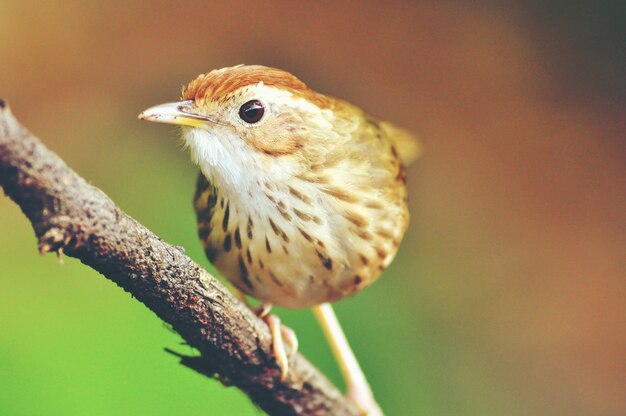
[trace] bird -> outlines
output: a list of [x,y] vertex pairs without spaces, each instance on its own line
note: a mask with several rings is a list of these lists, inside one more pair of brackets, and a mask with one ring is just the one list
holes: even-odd
[[290,329],[281,325],[279,318],[269,313],[273,305],[289,308],[312,308],[336,357],[347,386],[347,396],[365,415],[383,414],[329,304],[361,291],[375,281],[393,260],[408,226],[409,217],[406,167],[418,156],[419,146],[416,137],[407,130],[373,116],[347,101],[316,92],[295,76],[285,70],[259,65],[236,65],[200,74],[183,88],[180,100],[148,108],[139,115],[139,119],[180,126],[182,141],[200,170],[193,199],[199,236],[208,259],[224,277],[230,281],[241,298],[245,293],[263,303],[256,313],[266,320],[273,338],[273,351],[283,379],[288,375],[288,349],[297,350],[297,339]]

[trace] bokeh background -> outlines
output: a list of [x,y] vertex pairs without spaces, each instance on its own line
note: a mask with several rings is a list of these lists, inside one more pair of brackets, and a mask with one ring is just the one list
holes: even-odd
[[[138,121],[135,116],[146,107],[176,98],[181,86],[203,71],[241,63],[260,63],[290,70],[318,91],[342,97],[420,134],[424,156],[409,168],[412,224],[395,262],[377,283],[356,297],[338,303],[335,308],[387,415],[626,415],[626,78],[624,1],[530,1],[266,2],[75,1],[37,2],[0,1],[0,96],[8,100],[18,118],[84,177],[102,189],[125,210],[172,244],[184,246],[192,257],[208,267],[196,238],[191,201],[196,171],[175,139],[175,129]],[[261,413],[239,392],[191,372],[162,350],[166,347],[192,354],[152,313],[113,284],[71,258],[61,267],[53,256],[39,257],[30,225],[12,201],[0,198],[0,413],[7,415],[93,415],[132,414],[257,415]],[[279,311],[280,316],[298,332],[303,353],[341,386],[339,374],[309,311]]]

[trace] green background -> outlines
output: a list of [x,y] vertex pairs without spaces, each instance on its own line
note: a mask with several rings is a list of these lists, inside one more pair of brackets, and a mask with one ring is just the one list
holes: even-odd
[[[120,207],[172,244],[184,246],[190,256],[211,270],[197,242],[191,200],[197,171],[176,139],[176,129],[138,121],[135,116],[146,107],[177,98],[181,86],[203,71],[241,63],[258,63],[288,69],[318,91],[350,100],[377,115],[411,129],[420,135],[425,154],[409,168],[412,223],[395,262],[371,288],[336,305],[336,312],[387,415],[626,415],[624,271],[626,267],[626,178],[624,142],[625,77],[623,9],[617,2],[576,3],[570,2],[393,2],[245,2],[30,2],[0,1],[0,96],[9,101],[16,116],[81,175],[108,194]],[[182,367],[163,348],[192,353],[151,312],[103,277],[71,258],[60,266],[53,255],[39,257],[31,227],[12,201],[0,197],[0,415],[157,415],[162,414],[261,415],[243,394]],[[278,310],[280,317],[298,333],[302,352],[341,387],[340,376],[310,312]]]

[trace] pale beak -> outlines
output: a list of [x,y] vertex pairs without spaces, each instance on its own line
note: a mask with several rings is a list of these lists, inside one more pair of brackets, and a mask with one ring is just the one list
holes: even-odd
[[177,102],[167,103],[151,107],[143,111],[138,117],[140,119],[160,123],[194,127],[203,128],[207,128],[207,123],[216,124],[222,124],[204,115],[197,113],[193,106],[193,100],[186,100]]

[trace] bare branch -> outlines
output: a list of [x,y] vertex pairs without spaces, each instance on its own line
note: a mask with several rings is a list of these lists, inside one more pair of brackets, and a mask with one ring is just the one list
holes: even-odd
[[17,203],[31,222],[38,240],[40,253],[61,251],[98,271],[130,293],[176,330],[188,344],[200,351],[203,360],[182,359],[184,363],[207,375],[215,372],[243,391],[264,410],[274,415],[356,415],[357,411],[322,374],[299,354],[290,361],[290,374],[285,382],[280,382],[280,371],[272,357],[270,334],[265,324],[232,296],[222,284],[177,248],[167,243],[122,211],[99,189],[90,185],[16,121],[6,104],[0,100],[0,184],[7,195]]

